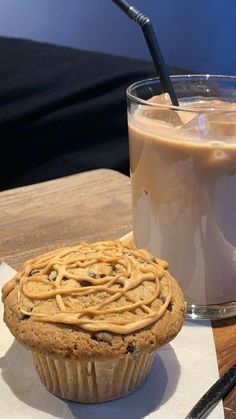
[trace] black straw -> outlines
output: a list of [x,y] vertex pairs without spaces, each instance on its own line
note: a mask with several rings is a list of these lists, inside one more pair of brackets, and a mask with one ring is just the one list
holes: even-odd
[[197,403],[189,413],[185,419],[200,419],[206,416],[219,401],[220,399],[225,397],[232,389],[236,384],[236,364],[234,364],[220,379],[216,381],[216,382],[203,396]]
[[149,18],[128,3],[124,0],[112,0],[118,7],[140,26],[143,32],[145,38],[157,72],[158,72],[163,91],[168,92],[172,102],[173,106],[179,106],[178,100],[171,81],[168,72],[167,67],[164,61],[154,30],[151,22]]

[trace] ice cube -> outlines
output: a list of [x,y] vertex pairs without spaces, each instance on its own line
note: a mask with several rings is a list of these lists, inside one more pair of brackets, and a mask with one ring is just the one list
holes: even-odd
[[172,105],[172,103],[170,97],[168,93],[164,93],[162,94],[153,96],[153,97],[148,100],[148,102],[164,105]]
[[213,114],[209,117],[209,121],[211,129],[215,131],[218,136],[228,137],[232,137],[232,139],[236,140],[236,112],[225,112],[223,113],[219,111],[220,112],[213,112]]
[[[168,106],[172,105],[169,94],[167,93],[162,93],[164,94],[154,96],[148,100],[149,103],[157,105],[156,108],[155,106],[143,105],[141,107],[141,111],[140,111],[143,116],[150,118],[153,120],[157,121],[164,125],[168,125],[176,127],[181,125],[181,120],[177,112],[168,108]],[[166,109],[163,105],[167,106]],[[158,105],[161,105],[160,108]]]
[[189,136],[193,136],[193,138],[204,138],[204,140],[218,140],[222,141],[231,139],[235,141],[236,137],[236,113],[232,112],[222,113],[223,112],[218,110],[216,111],[213,110],[205,113],[201,112],[196,116],[188,122],[181,127],[180,132]]
[[190,121],[185,122],[180,129],[180,132],[188,136],[188,137],[192,136],[194,138],[198,138],[199,136],[199,139],[208,135],[209,131],[209,122],[207,116],[203,113],[198,113],[200,114],[195,114],[195,116],[190,119]]

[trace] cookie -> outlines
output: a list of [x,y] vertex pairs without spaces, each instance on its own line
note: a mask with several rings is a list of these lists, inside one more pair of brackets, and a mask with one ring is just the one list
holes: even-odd
[[151,366],[155,350],[173,339],[183,326],[185,308],[183,294],[176,281],[167,270],[168,265],[143,249],[135,249],[129,244],[118,240],[100,242],[89,244],[84,242],[74,246],[58,249],[39,256],[26,262],[15,277],[3,286],[3,297],[5,309],[4,320],[17,340],[31,350],[37,371],[42,381],[49,391],[63,398],[83,402],[99,402],[120,397],[138,388],[144,381]]

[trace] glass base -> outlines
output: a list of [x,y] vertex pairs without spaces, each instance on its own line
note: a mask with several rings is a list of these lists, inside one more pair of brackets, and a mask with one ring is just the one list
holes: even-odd
[[191,304],[187,304],[187,306],[186,319],[199,320],[203,320],[207,319],[214,320],[219,320],[228,318],[236,316],[236,302],[232,302],[228,303],[215,305],[209,305],[207,306],[203,305]]

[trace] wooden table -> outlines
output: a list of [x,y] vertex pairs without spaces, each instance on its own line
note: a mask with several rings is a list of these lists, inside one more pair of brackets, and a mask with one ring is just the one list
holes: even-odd
[[[96,170],[38,184],[5,191],[0,193],[0,258],[17,270],[22,262],[28,258],[56,247],[77,243],[81,240],[91,241],[110,238],[118,238],[131,230],[131,198],[129,178],[111,170]],[[220,374],[221,376],[236,360],[236,318],[222,322],[214,322],[213,330]],[[230,419],[236,418],[236,388],[224,401],[225,418]]]

